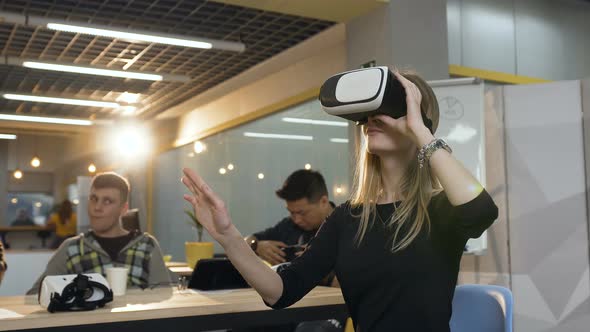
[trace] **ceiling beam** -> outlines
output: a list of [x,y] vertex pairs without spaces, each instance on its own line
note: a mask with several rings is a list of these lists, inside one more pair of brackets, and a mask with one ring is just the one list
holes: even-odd
[[262,10],[275,12],[336,22],[347,22],[356,17],[360,16],[389,3],[389,0],[294,0],[259,0],[255,1],[249,0],[212,0],[215,2]]

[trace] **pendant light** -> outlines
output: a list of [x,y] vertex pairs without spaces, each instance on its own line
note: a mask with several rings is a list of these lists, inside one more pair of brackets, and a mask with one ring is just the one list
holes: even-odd
[[38,138],[39,137],[35,136],[35,153],[33,157],[30,162],[31,166],[35,168],[37,168],[41,165],[41,161],[38,155]]
[[19,157],[18,142],[18,137],[15,141],[16,146],[15,153],[16,167],[14,171],[13,172],[13,177],[18,180],[22,179],[23,175],[23,173],[20,169],[18,165],[19,165],[19,160],[18,155]]

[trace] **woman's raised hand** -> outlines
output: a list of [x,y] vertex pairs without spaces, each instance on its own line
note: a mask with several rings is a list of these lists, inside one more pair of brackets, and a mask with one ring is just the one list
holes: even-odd
[[420,110],[420,104],[422,101],[422,94],[416,85],[396,71],[392,71],[397,79],[402,85],[406,93],[407,115],[399,119],[403,121],[398,122],[398,130],[411,138],[418,147],[429,142],[433,136],[428,128],[424,125],[424,121],[422,119],[422,114]]
[[223,245],[223,240],[232,236],[240,237],[241,236],[232,223],[226,208],[225,204],[211,189],[196,172],[188,168],[184,168],[183,171],[182,183],[189,189],[192,195],[185,194],[183,198],[193,206],[195,216],[212,237]]

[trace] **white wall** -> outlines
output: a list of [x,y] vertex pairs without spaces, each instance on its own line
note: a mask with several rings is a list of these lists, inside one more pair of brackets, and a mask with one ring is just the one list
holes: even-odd
[[590,76],[590,38],[586,37],[590,29],[590,2],[577,0],[447,0],[449,63],[463,66],[551,80],[578,79]]
[[0,296],[7,296],[24,295],[31,287],[35,281],[45,269],[46,266],[54,251],[35,251],[31,252],[19,251],[6,251],[5,256],[8,267],[1,285],[0,286]]
[[377,65],[394,65],[400,68],[416,69],[427,80],[448,79],[447,23],[445,2],[438,0],[390,0],[385,8],[378,8],[367,14],[356,18],[347,23],[346,35],[348,64],[348,69],[355,69],[368,62],[374,60]]
[[510,256],[515,310],[515,331],[586,331],[590,323],[590,292],[588,244],[588,221],[586,199],[584,150],[581,111],[582,107],[581,89],[579,80],[545,84],[504,87],[508,204]]
[[[17,134],[17,140],[8,141],[8,169],[12,170],[18,166],[22,171],[47,172],[52,172],[64,162],[65,158],[63,151],[64,148],[68,142],[69,137],[63,136],[52,136],[42,135],[38,136],[29,134]],[[29,164],[36,152],[41,160],[41,164],[39,168],[34,168]]]

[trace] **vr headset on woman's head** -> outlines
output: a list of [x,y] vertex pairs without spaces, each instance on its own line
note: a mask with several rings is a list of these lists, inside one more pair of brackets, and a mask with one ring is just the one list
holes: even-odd
[[[329,114],[341,117],[361,125],[367,122],[370,115],[384,114],[397,119],[407,115],[406,95],[404,87],[387,67],[381,66],[349,71],[337,74],[325,81],[320,90],[319,98],[322,108]],[[422,113],[423,120],[426,126],[432,131],[432,121]]]

